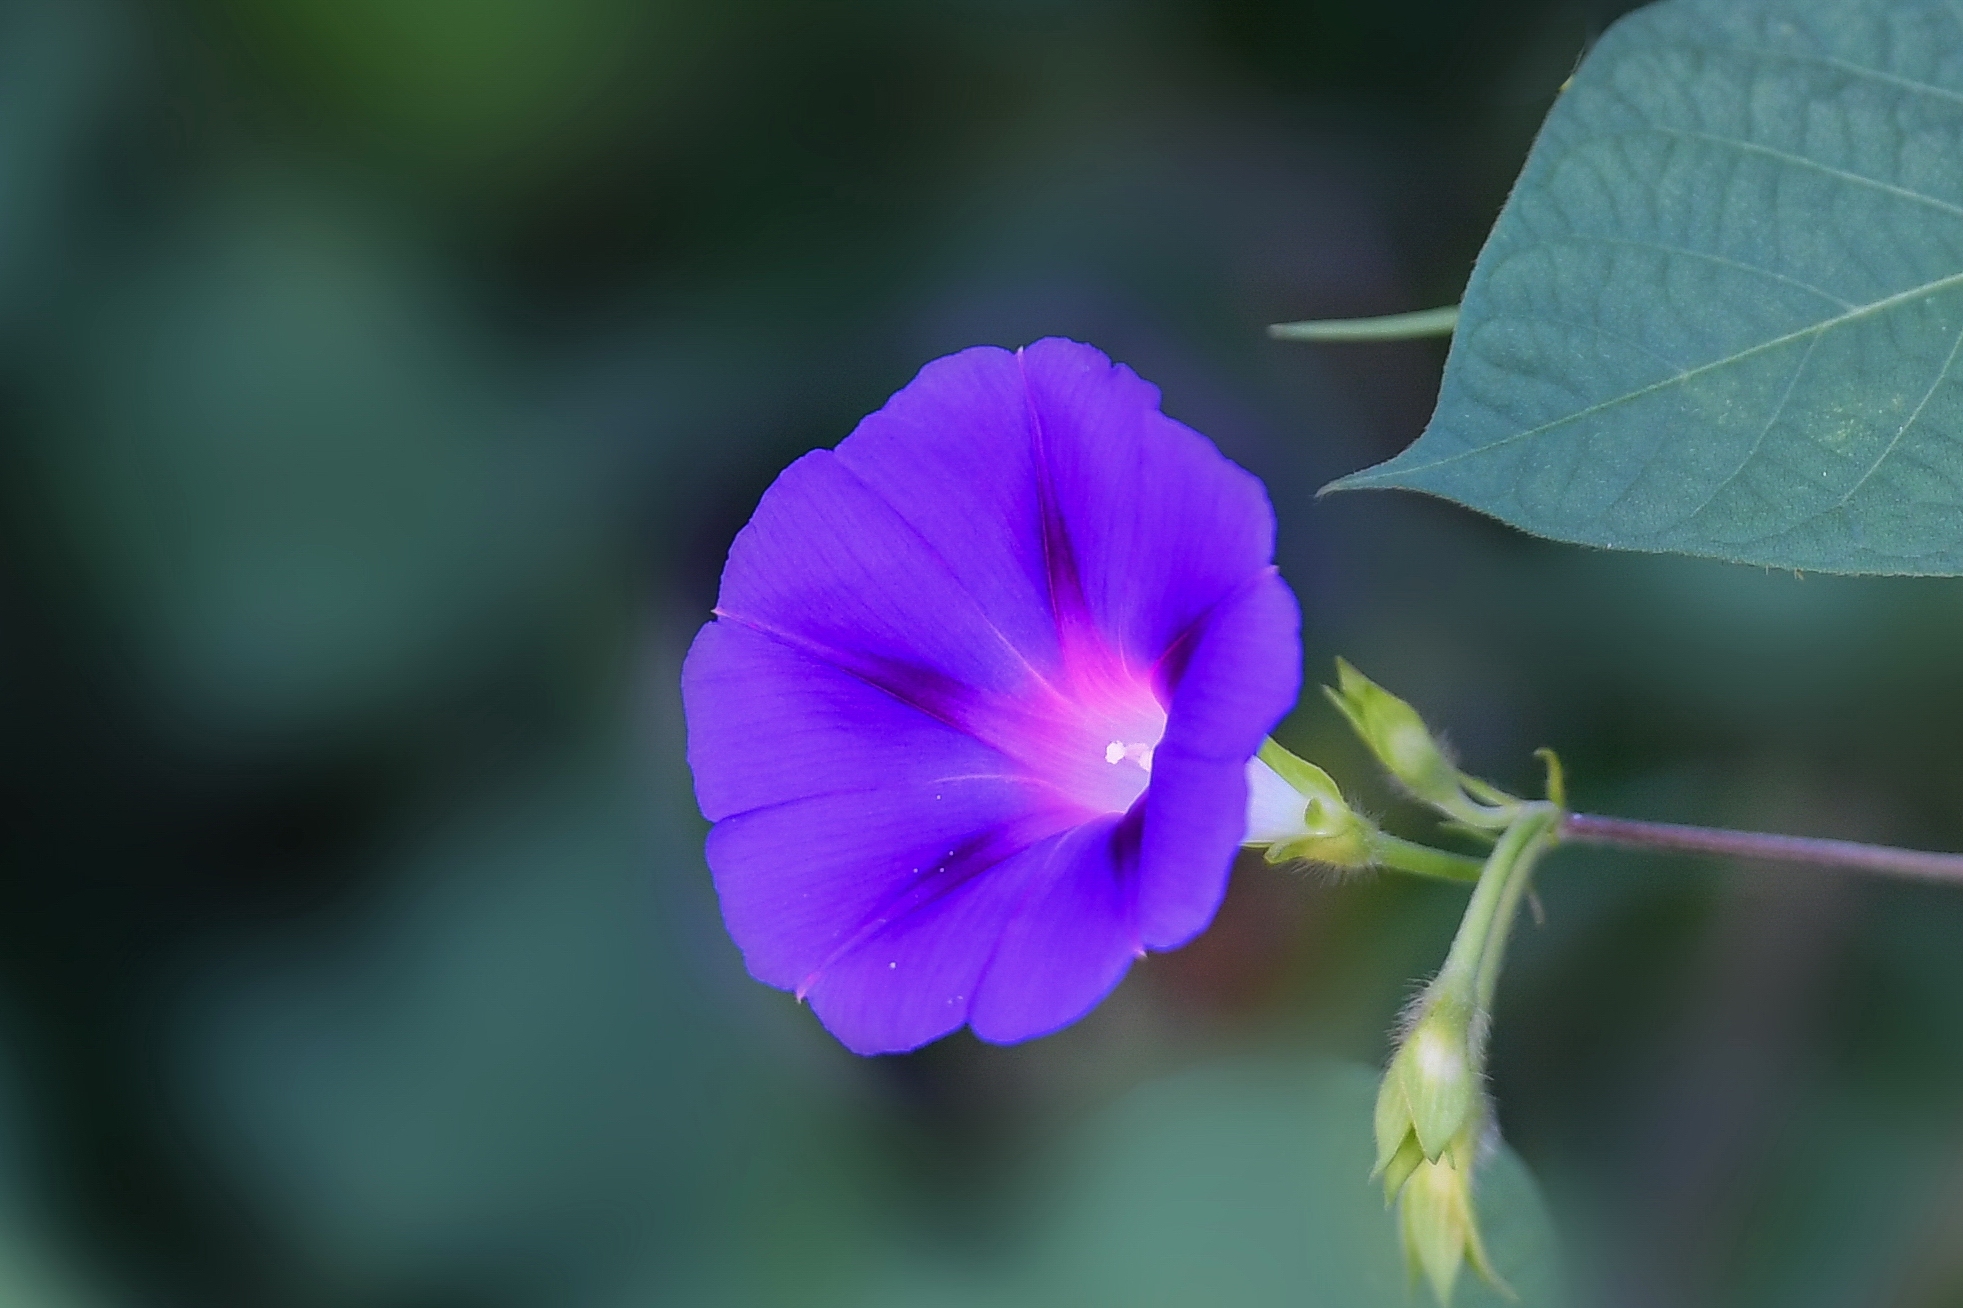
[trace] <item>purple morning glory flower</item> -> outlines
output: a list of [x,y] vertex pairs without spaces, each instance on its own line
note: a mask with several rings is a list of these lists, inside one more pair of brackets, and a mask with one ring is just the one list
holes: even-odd
[[691,763],[702,813],[714,823],[706,849],[728,929],[758,980],[797,993],[845,1045],[863,1054],[913,1049],[967,1023],[983,1039],[1007,1044],[1049,1033],[1081,1017],[1115,986],[1136,956],[1186,943],[1213,919],[1236,848],[1249,833],[1248,762],[1300,691],[1299,610],[1272,564],[1274,517],[1262,486],[1200,435],[1159,413],[1157,389],[1086,345],[1049,338],[1018,352],[979,347],[933,362],[835,449],[806,454],[777,479],[730,550],[714,620],[696,638],[682,673]]

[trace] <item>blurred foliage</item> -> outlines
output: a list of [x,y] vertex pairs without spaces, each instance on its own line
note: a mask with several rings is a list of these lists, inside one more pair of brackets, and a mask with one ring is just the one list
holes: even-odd
[[[1034,1280],[1012,1302],[1147,1308],[1217,1301],[1246,1308],[1403,1306],[1416,1298],[1391,1214],[1357,1183],[1370,1172],[1369,1122],[1378,1073],[1355,1065],[1289,1063],[1210,1065],[1140,1088],[1092,1124],[1057,1161],[1063,1176],[1051,1209],[1039,1209],[1042,1230]],[[1559,1251],[1531,1180],[1514,1156],[1504,1152],[1485,1167],[1480,1195],[1483,1231],[1495,1271],[1510,1288],[1505,1294],[1468,1273],[1453,1301],[1471,1308],[1516,1302],[1524,1306],[1562,1303]]]
[[210,31],[227,41],[248,84],[300,131],[329,143],[353,147],[386,166],[426,171],[437,182],[500,186],[562,171],[568,161],[591,165],[658,125],[658,117],[709,75],[718,46],[755,18],[756,0],[706,5],[673,0],[251,0],[206,0]]
[[0,11],[0,307],[0,340],[11,345],[38,312],[47,312],[61,270],[76,254],[76,238],[105,216],[91,211],[83,195],[101,138],[110,132],[117,109],[123,108],[120,79],[131,76],[132,36],[118,7],[82,0],[68,6],[15,2]]
[[430,293],[424,272],[362,223],[307,195],[246,193],[214,197],[215,214],[195,214],[144,262],[88,303],[71,348],[35,387],[41,439],[23,457],[44,534],[62,546],[106,625],[117,625],[159,680],[144,693],[201,729],[237,732],[364,730],[375,711],[396,712],[520,624],[550,625],[596,564],[594,461],[589,433],[540,431],[517,387],[456,313]]
[[[714,915],[681,751],[675,665],[707,608],[728,540],[785,461],[840,437],[931,357],[979,341],[1088,338],[1163,386],[1168,407],[1267,479],[1281,512],[1283,568],[1305,602],[1313,677],[1341,651],[1447,731],[1471,769],[1531,789],[1534,745],[1561,749],[1583,808],[1963,848],[1954,665],[1963,601],[1953,584],[1839,581],[1559,550],[1430,503],[1311,503],[1314,487],[1408,443],[1436,392],[1436,346],[1286,347],[1262,339],[1267,321],[1407,309],[1454,298],[1554,89],[1618,6],[1561,0],[1383,6],[1219,0],[679,4],[0,0],[0,719],[5,735],[0,1009],[18,1093],[2,1096],[0,1248],[53,1285],[23,1301],[318,1308],[813,1304],[985,1306],[1082,1291],[1229,1303],[1337,1292],[1351,1253],[1294,1215],[1344,1190],[1368,1132],[1288,1088],[1304,1056],[1374,1063],[1413,984],[1438,964],[1464,898],[1450,887],[1304,881],[1246,859],[1217,926],[1187,950],[1151,960],[1086,1023],[1014,1050],[955,1039],[905,1059],[843,1056],[789,999],[747,981]],[[1724,1305],[1954,1302],[1963,1207],[1963,1020],[1944,996],[1963,909],[1949,892],[1567,852],[1543,872],[1546,927],[1519,931],[1495,1032],[1493,1084],[1506,1137],[1543,1183],[1579,1302]],[[1311,703],[1281,734],[1397,829],[1418,830],[1332,714]],[[1493,1193],[1526,1184],[1503,1159]]]

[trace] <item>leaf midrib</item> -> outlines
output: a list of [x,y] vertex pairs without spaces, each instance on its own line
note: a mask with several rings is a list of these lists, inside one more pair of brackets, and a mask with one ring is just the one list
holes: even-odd
[[[1626,392],[1528,429],[1423,464],[1404,464],[1395,468],[1396,475],[1403,476],[1458,462],[1547,432],[1614,407],[1675,386],[1777,348],[1942,291],[1963,284],[1963,272],[1958,272],[1909,288],[1715,360],[1696,366],[1632,391]],[[1338,485],[1363,485],[1390,475],[1388,464],[1382,473],[1363,472],[1341,480]]]

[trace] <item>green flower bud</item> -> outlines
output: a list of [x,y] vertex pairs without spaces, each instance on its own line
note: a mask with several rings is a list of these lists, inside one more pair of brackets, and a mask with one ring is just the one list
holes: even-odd
[[1421,1272],[1440,1305],[1449,1308],[1461,1267],[1469,1261],[1480,1276],[1509,1298],[1514,1295],[1491,1267],[1478,1227],[1473,1191],[1473,1173],[1477,1141],[1469,1136],[1437,1160],[1418,1163],[1402,1190],[1399,1202],[1399,1227],[1406,1256],[1414,1281]]
[[[1532,805],[1511,801],[1486,813],[1508,813],[1506,824],[1485,863],[1443,968],[1429,987],[1383,1078],[1375,1111],[1376,1167],[1388,1200],[1398,1204],[1400,1232],[1414,1281],[1422,1273],[1440,1304],[1448,1306],[1460,1271],[1468,1260],[1491,1285],[1512,1296],[1490,1267],[1478,1230],[1472,1180],[1482,1140],[1492,1123],[1482,1085],[1486,1008],[1491,1004],[1510,929],[1536,864],[1555,839],[1561,814],[1557,801]],[[1559,776],[1550,763],[1550,792],[1559,795]],[[1475,782],[1468,786],[1476,796],[1490,790]]]
[[1463,818],[1467,803],[1458,772],[1411,705],[1388,693],[1344,660],[1337,660],[1339,686],[1324,691],[1388,771],[1418,799]]
[[1380,1166],[1401,1147],[1406,1130],[1414,1137],[1427,1161],[1436,1161],[1459,1135],[1483,1114],[1483,1093],[1471,1007],[1451,994],[1433,996],[1392,1060],[1379,1093],[1377,1133]]
[[1375,1120],[1378,1155],[1376,1173],[1384,1184],[1387,1203],[1397,1203],[1400,1234],[1413,1279],[1423,1275],[1441,1305],[1449,1305],[1461,1268],[1468,1260],[1489,1283],[1506,1290],[1490,1268],[1477,1225],[1472,1186],[1481,1140],[1489,1122],[1475,1058],[1476,1040],[1469,1008],[1447,995],[1434,995],[1395,1056],[1380,1089]]
[[1469,1027],[1470,1015],[1451,1004],[1439,1003],[1412,1030],[1394,1064],[1411,1116],[1413,1130],[1428,1159],[1436,1159],[1478,1110],[1482,1094],[1479,1073],[1474,1064]]

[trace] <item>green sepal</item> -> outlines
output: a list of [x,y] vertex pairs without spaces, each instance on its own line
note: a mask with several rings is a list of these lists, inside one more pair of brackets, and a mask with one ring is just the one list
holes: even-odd
[[1271,864],[1305,861],[1346,868],[1364,868],[1375,864],[1377,828],[1350,808],[1335,781],[1321,768],[1295,755],[1270,738],[1265,740],[1256,756],[1303,799],[1302,832],[1266,846],[1264,857]]
[[[1461,775],[1413,707],[1370,680],[1345,660],[1337,658],[1338,687],[1323,687],[1326,695],[1390,774],[1413,796],[1465,825],[1483,828],[1502,828],[1513,819],[1515,800],[1487,784]],[[1477,799],[1467,788],[1476,787]]]
[[1480,1079],[1471,1045],[1471,1013],[1458,1001],[1442,999],[1435,1001],[1409,1034],[1392,1063],[1391,1074],[1397,1081],[1409,1114],[1410,1126],[1429,1161],[1436,1161],[1473,1118],[1481,1101]]
[[[1375,832],[1352,812],[1333,818],[1318,798],[1308,803],[1302,820],[1312,833],[1289,841],[1276,841],[1263,856],[1270,862],[1320,862],[1332,868],[1369,868],[1376,865]],[[1317,834],[1317,827],[1326,830]]]
[[1306,799],[1324,799],[1341,808],[1345,803],[1340,788],[1325,770],[1295,755],[1271,738],[1265,738],[1256,756]]
[[1410,1111],[1399,1079],[1393,1072],[1387,1072],[1380,1082],[1374,1113],[1374,1136],[1377,1154],[1372,1176],[1384,1173],[1407,1139],[1412,1138]]
[[1399,1226],[1406,1255],[1414,1281],[1421,1273],[1441,1306],[1449,1307],[1461,1269],[1467,1262],[1494,1289],[1509,1299],[1518,1297],[1495,1272],[1483,1243],[1472,1193],[1477,1133],[1470,1131],[1438,1160],[1421,1162],[1414,1168],[1399,1196]]
[[1384,766],[1417,798],[1450,811],[1463,798],[1457,772],[1411,705],[1384,690],[1343,659],[1337,659],[1338,687],[1324,690]]
[[1414,1281],[1422,1274],[1440,1305],[1450,1304],[1466,1254],[1466,1212],[1458,1196],[1457,1172],[1447,1164],[1422,1163],[1403,1191],[1399,1207],[1399,1222],[1405,1254]]
[[1386,1208],[1395,1203],[1400,1193],[1417,1168],[1426,1162],[1422,1149],[1413,1133],[1407,1130],[1402,1142],[1387,1160],[1381,1161],[1373,1174],[1381,1179],[1384,1189]]

